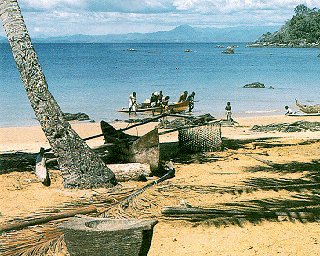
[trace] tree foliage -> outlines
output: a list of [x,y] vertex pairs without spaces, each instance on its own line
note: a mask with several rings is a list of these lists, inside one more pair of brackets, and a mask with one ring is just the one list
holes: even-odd
[[284,44],[291,44],[295,45],[300,44],[320,44],[320,9],[315,8],[311,9],[304,5],[300,4],[294,8],[295,15],[282,26],[279,31],[272,33],[268,32],[260,37],[257,42],[262,43],[262,42]]

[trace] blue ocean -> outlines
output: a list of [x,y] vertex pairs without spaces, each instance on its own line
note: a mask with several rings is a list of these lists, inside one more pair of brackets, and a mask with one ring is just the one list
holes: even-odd
[[[119,113],[115,110],[127,107],[129,94],[133,91],[137,91],[137,101],[141,102],[150,97],[152,92],[162,90],[164,95],[170,96],[170,101],[176,101],[182,91],[196,92],[194,115],[209,113],[218,118],[224,117],[224,109],[227,101],[231,102],[234,118],[253,115],[271,115],[284,113],[284,106],[288,105],[295,109],[294,102],[296,98],[307,104],[320,103],[320,66],[319,49],[313,48],[249,48],[244,44],[236,44],[235,54],[222,54],[223,48],[216,48],[217,43],[171,44],[52,44],[34,44],[36,51],[51,92],[64,112],[85,112],[95,121],[104,120],[109,121],[129,118],[126,114]],[[37,125],[32,108],[29,103],[17,70],[8,44],[0,44],[0,99],[1,103],[0,112],[0,127]],[[246,83],[258,82],[265,83],[266,89],[250,89],[242,88]],[[227,46],[231,44],[219,43]],[[128,51],[131,47],[135,51]],[[191,48],[191,52],[184,51]],[[275,89],[268,89],[271,85]]]

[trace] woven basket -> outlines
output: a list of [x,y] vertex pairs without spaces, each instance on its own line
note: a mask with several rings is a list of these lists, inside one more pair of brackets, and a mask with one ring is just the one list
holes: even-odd
[[199,152],[208,152],[221,151],[222,147],[221,126],[219,122],[215,122],[215,123],[194,127],[183,128],[179,130],[179,144],[180,148],[184,151]]
[[123,219],[94,218],[88,217],[83,217],[79,218],[75,217],[67,222],[61,227],[64,233],[64,238],[69,252],[71,256],[104,256],[108,255],[113,256],[146,256],[150,248],[153,232],[153,227],[156,225],[157,221],[153,220],[145,220],[131,219],[127,220]]

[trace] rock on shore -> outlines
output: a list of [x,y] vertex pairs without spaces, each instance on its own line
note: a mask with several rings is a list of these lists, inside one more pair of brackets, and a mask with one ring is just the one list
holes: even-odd
[[80,113],[74,113],[76,114],[70,113],[63,113],[64,117],[67,121],[71,121],[75,120],[80,121],[90,120],[90,118],[87,114],[79,112]]
[[265,85],[262,83],[258,82],[254,82],[254,83],[247,84],[242,87],[244,88],[265,88]]

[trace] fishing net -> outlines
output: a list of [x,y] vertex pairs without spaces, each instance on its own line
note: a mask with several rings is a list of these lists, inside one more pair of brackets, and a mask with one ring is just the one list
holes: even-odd
[[222,148],[221,125],[218,121],[213,123],[200,126],[194,127],[183,128],[179,130],[179,136],[178,134],[180,148],[184,151],[199,152],[209,152],[220,151]]

